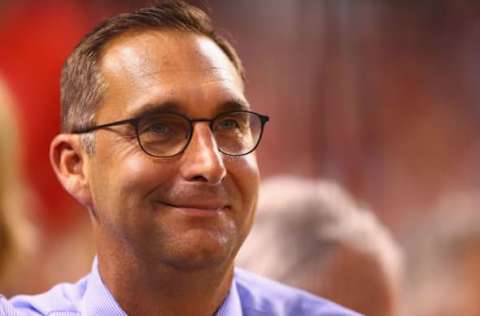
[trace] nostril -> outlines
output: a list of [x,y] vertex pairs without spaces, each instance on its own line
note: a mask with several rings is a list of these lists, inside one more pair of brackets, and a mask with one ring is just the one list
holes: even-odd
[[202,182],[208,182],[208,179],[201,175],[198,175],[193,177],[192,176],[191,181]]

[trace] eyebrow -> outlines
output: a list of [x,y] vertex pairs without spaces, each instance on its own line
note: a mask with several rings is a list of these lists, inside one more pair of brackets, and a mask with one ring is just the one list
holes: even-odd
[[250,106],[246,101],[239,99],[232,99],[232,100],[222,103],[218,108],[218,113],[233,111],[248,111],[250,110]]
[[168,102],[156,103],[149,103],[143,106],[139,109],[136,111],[132,112],[132,117],[136,117],[147,116],[156,114],[164,112],[181,112],[180,107],[177,102],[171,101],[166,101]]
[[[174,101],[166,101],[159,103],[149,103],[143,106],[137,111],[133,111],[131,117],[136,117],[154,115],[159,113],[168,112],[178,113],[186,115],[185,111],[184,111],[182,106],[178,102]],[[217,115],[221,113],[233,111],[250,111],[250,105],[245,101],[241,99],[232,99],[222,103],[216,108],[216,112],[213,116]]]

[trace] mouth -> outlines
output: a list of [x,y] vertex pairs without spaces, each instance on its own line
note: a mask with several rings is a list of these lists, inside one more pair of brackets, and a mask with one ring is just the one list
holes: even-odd
[[161,201],[154,202],[157,207],[170,209],[180,213],[183,215],[191,217],[213,217],[218,215],[231,209],[232,208],[228,205],[220,203],[203,203],[181,204],[173,204]]

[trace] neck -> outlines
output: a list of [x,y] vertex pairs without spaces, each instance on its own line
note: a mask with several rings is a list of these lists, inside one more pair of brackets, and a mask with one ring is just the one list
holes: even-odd
[[223,266],[196,270],[183,270],[158,263],[153,266],[145,263],[133,256],[129,257],[124,253],[120,257],[110,254],[102,256],[99,250],[98,260],[99,264],[99,271],[103,281],[124,311],[129,315],[182,315],[209,316],[214,315],[216,311],[222,304],[230,289],[233,275],[233,263],[229,262]]

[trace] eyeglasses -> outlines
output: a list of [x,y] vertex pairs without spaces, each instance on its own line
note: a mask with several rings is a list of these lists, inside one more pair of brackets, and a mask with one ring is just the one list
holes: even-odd
[[194,123],[199,122],[208,122],[210,128],[213,133],[218,149],[221,153],[232,156],[240,156],[248,154],[254,151],[258,145],[262,136],[265,123],[269,121],[269,117],[264,115],[249,111],[233,111],[222,113],[211,119],[190,119],[182,114],[169,112],[162,112],[141,116],[135,118],[117,121],[105,124],[83,128],[72,132],[78,134],[86,133],[109,127],[126,124],[130,124],[134,127],[139,145],[145,153],[151,156],[162,158],[172,157],[181,153],[186,149],[192,138]]

